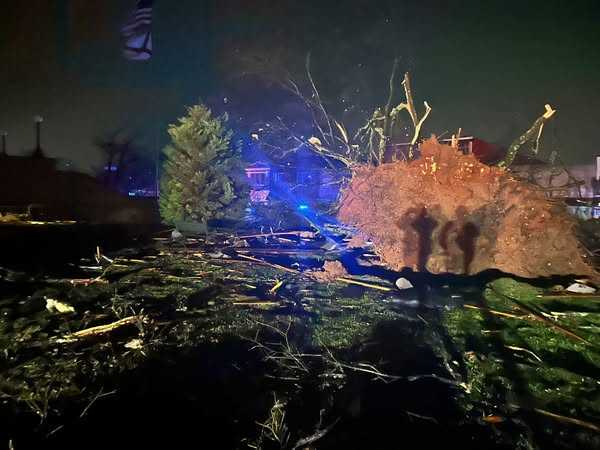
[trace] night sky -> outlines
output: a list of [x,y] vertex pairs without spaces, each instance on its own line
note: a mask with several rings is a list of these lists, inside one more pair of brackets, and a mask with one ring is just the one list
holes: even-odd
[[312,51],[314,75],[329,109],[350,122],[385,101],[387,80],[394,58],[399,57],[401,70],[411,72],[415,97],[420,105],[426,99],[434,109],[424,132],[438,134],[462,127],[465,133],[505,146],[525,130],[549,102],[559,112],[545,131],[545,151],[558,150],[567,162],[588,162],[600,149],[597,144],[600,113],[600,1],[437,1],[365,0],[359,1],[211,0],[155,0],[153,29],[154,55],[148,62],[128,61],[121,56],[119,30],[136,2],[126,0],[32,0],[6,3],[0,16],[1,93],[0,130],[8,132],[8,153],[23,154],[34,147],[33,115],[44,115],[43,147],[48,155],[73,161],[75,167],[89,172],[101,165],[101,156],[93,144],[94,138],[122,128],[151,153],[167,143],[166,126],[184,113],[184,106],[203,98],[219,112],[229,111],[232,125],[241,135],[257,123],[283,111],[290,114],[289,102],[273,82],[285,70],[300,78],[306,51]]

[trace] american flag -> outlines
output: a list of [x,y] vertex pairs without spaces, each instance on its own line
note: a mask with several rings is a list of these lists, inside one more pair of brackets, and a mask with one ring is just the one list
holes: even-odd
[[153,0],[138,0],[135,10],[130,16],[126,24],[122,27],[121,32],[124,42],[124,46],[123,53],[126,58],[130,60],[148,60],[152,55],[152,37],[151,33],[152,17],[152,6]]

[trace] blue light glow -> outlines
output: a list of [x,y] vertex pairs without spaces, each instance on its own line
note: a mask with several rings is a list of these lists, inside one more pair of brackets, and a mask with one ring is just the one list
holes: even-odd
[[309,206],[305,204],[301,204],[298,206],[298,210],[308,210],[309,208]]

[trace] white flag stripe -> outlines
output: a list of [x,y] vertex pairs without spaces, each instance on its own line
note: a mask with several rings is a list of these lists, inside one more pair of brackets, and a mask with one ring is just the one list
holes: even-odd
[[152,14],[152,12],[151,10],[147,12],[137,12],[132,18],[132,19],[137,20],[137,19],[146,17],[150,18]]
[[148,21],[152,19],[152,17],[150,16],[145,16],[137,18],[136,19],[131,21],[126,24],[129,25],[136,23],[140,21],[148,20]]
[[152,38],[151,34],[152,18],[152,0],[139,0],[134,11],[130,15],[127,21],[121,28],[121,33],[124,40],[124,44],[123,53],[126,58],[130,60],[146,60],[150,58],[152,54]]
[[134,23],[143,20],[151,20],[151,15],[143,15],[145,16],[140,16],[135,18],[128,22],[128,24]]
[[142,19],[144,20],[137,21],[133,23],[129,23],[124,26],[123,28],[131,28],[136,26],[140,24],[149,24],[151,23],[151,19]]
[[144,26],[151,25],[152,21],[152,8],[150,7],[148,8],[142,8],[135,11],[131,16],[127,23],[121,29],[122,33],[126,35],[130,35],[136,32],[139,27]]
[[147,26],[151,25],[151,21],[146,21],[148,22],[143,22],[139,23],[125,27],[122,29],[122,33],[126,35],[135,34],[138,30],[140,28],[143,26]]

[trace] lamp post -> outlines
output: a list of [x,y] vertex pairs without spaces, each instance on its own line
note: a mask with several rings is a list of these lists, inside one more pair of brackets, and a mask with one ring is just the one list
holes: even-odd
[[35,151],[37,154],[41,153],[41,145],[40,141],[41,139],[41,124],[43,121],[43,117],[38,115],[34,117],[34,121],[36,125],[36,147]]
[[595,157],[596,166],[595,169],[595,177],[592,178],[593,202],[593,206],[592,215],[593,218],[599,218],[600,214],[600,180],[600,154]]

